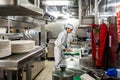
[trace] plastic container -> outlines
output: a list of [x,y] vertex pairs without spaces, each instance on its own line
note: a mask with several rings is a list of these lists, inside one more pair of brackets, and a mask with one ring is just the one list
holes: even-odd
[[73,79],[74,80],[80,80],[82,79],[78,76],[74,76]]

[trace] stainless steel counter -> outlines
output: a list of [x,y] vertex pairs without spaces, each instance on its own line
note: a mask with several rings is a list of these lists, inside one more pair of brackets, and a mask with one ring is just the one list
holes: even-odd
[[41,55],[40,52],[44,50],[43,49],[46,47],[44,46],[37,46],[35,49],[35,50],[25,53],[19,54],[13,54],[7,57],[3,58],[0,59],[0,68],[7,70],[17,70],[24,66],[24,65],[29,63],[36,58],[36,57]]
[[7,75],[5,76],[7,76],[7,80],[22,80],[24,79],[19,79],[20,75],[19,74],[19,70],[23,69],[24,67],[28,70],[26,70],[26,75],[25,73],[26,77],[24,80],[32,80],[32,76],[31,78],[32,74],[32,68],[31,68],[33,61],[34,63],[35,58],[36,58],[44,54],[44,52],[45,46],[36,46],[34,50],[26,53],[18,54],[13,54],[9,56],[2,58],[0,58],[0,69],[1,69],[5,70]]

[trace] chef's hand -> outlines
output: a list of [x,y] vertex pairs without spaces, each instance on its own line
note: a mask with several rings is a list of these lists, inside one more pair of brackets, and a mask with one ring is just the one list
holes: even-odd
[[64,51],[67,52],[72,52],[72,50],[68,48],[65,48]]

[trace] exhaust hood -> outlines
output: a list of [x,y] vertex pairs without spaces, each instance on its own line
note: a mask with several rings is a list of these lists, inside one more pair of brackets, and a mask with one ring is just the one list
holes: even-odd
[[21,16],[36,15],[38,15],[43,16],[44,14],[43,15],[43,10],[40,8],[36,6],[29,2],[29,0],[0,0],[0,16],[19,16],[17,15]]

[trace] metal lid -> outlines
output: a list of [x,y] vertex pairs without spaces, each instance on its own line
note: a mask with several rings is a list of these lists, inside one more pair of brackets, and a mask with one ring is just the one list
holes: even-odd
[[70,77],[74,75],[74,71],[69,69],[68,68],[67,70],[65,65],[60,65],[60,69],[56,69],[53,73],[53,76],[60,77]]

